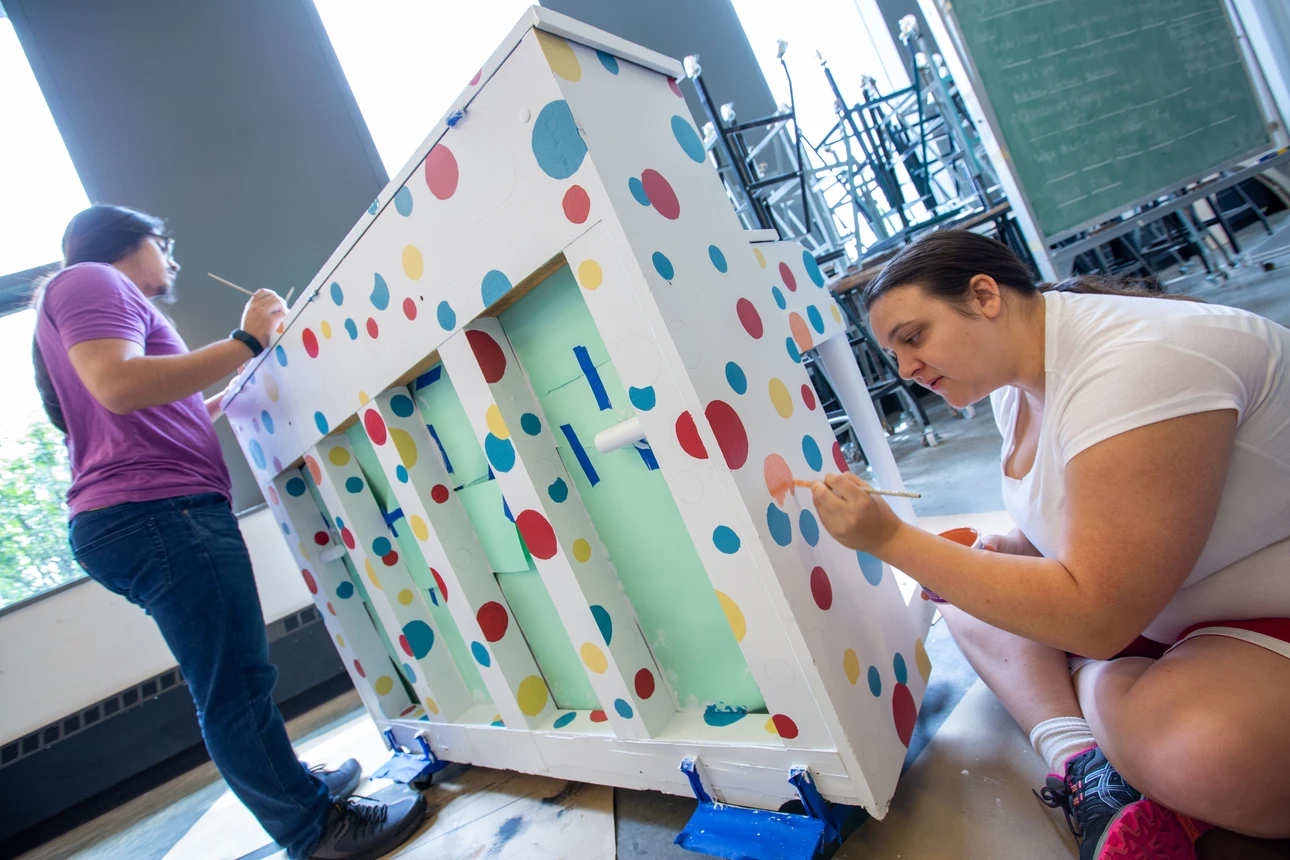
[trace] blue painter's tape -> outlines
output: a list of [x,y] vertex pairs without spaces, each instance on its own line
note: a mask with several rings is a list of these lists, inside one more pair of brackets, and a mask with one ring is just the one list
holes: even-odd
[[442,372],[442,365],[437,365],[417,378],[414,384],[414,390],[420,390],[436,382],[441,378]]
[[565,424],[560,427],[585,474],[591,486],[595,486],[600,479],[587,453],[570,424]]
[[446,469],[447,473],[453,473],[453,468],[450,461],[433,425],[427,423],[426,427],[438,447]]
[[638,453],[646,466],[650,470],[657,470],[659,465],[648,443],[638,443],[635,447]]
[[585,375],[595,397],[600,411],[610,410],[612,407],[605,388],[597,369],[591,359],[589,352],[585,346],[576,346],[573,350],[580,366]]

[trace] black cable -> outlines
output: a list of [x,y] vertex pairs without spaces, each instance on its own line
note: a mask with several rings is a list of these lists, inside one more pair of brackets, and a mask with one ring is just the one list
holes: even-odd
[[793,119],[795,130],[795,155],[798,162],[799,184],[802,201],[804,225],[807,236],[811,233],[811,217],[807,197],[806,166],[801,144],[801,135],[800,124],[796,117],[795,102],[791,77],[782,55],[779,59],[787,79],[790,101],[790,111]]

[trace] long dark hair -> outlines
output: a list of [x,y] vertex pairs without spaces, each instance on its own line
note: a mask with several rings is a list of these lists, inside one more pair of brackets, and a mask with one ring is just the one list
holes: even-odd
[[864,290],[862,297],[867,310],[879,297],[898,287],[916,285],[932,296],[960,308],[965,307],[971,293],[970,282],[976,275],[988,275],[1000,285],[1026,296],[1032,296],[1051,291],[1061,292],[1202,301],[1190,296],[1164,293],[1150,281],[1083,275],[1070,278],[1055,284],[1037,282],[1028,266],[1008,247],[995,239],[966,230],[944,230],[927,234],[902,250]]
[[[147,213],[126,207],[111,205],[95,205],[78,213],[70,220],[62,239],[63,260],[60,269],[37,280],[31,302],[38,315],[41,311],[46,288],[62,269],[75,264],[91,262],[112,264],[126,257],[149,235],[164,235],[164,221]],[[36,383],[44,409],[51,423],[64,434],[68,432],[65,418],[36,339],[33,334],[32,354]]]

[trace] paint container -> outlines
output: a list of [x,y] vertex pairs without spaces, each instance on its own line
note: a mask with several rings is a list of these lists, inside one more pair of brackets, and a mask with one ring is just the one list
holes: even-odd
[[[982,548],[982,542],[980,532],[976,529],[968,527],[960,527],[940,533],[939,536],[959,544],[976,549]],[[922,597],[935,603],[943,604],[948,602],[924,586],[922,593]]]

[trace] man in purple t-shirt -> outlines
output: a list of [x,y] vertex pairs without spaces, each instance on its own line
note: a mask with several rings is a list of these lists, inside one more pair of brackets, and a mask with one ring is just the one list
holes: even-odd
[[230,506],[230,479],[211,423],[219,416],[219,396],[203,402],[201,393],[263,350],[286,309],[274,292],[260,289],[245,306],[240,327],[226,339],[192,351],[150,300],[172,299],[178,264],[161,220],[125,207],[95,206],[74,216],[63,238],[64,268],[37,289],[36,378],[52,421],[66,433],[72,469],[70,541],[77,560],[92,578],[144,609],[155,620],[190,686],[209,753],[234,792],[294,860],[310,857],[326,860],[379,856],[409,837],[425,815],[425,800],[416,794],[389,805],[351,796],[362,774],[352,759],[336,771],[308,770],[296,759],[272,693],[278,671],[270,664],[262,614],[248,553]]

